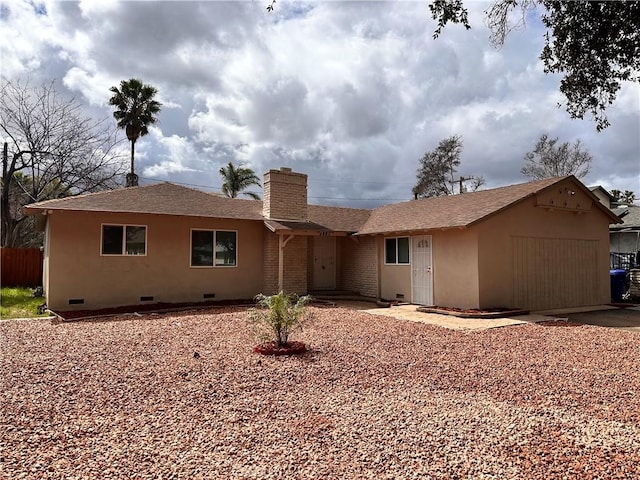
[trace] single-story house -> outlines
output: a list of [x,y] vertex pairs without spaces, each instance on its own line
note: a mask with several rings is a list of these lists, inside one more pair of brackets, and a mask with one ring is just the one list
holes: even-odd
[[54,310],[89,309],[160,302],[199,302],[207,300],[250,299],[258,293],[272,294],[280,290],[298,293],[344,290],[375,299],[398,300],[416,304],[469,308],[514,307],[536,310],[607,303],[610,299],[609,262],[609,224],[620,221],[577,178],[568,176],[452,196],[413,200],[368,210],[307,204],[307,176],[283,167],[264,174],[264,201],[228,198],[169,183],[134,187],[36,203],[25,207],[25,213],[38,216],[45,231],[43,284],[48,306]]
[[588,187],[593,194],[598,198],[600,202],[608,208],[613,210],[617,204],[617,199],[603,187],[599,185]]
[[621,219],[621,223],[610,225],[610,251],[622,257],[623,263],[614,266],[619,267],[628,268],[637,268],[640,264],[640,206],[634,205],[620,205],[612,211]]

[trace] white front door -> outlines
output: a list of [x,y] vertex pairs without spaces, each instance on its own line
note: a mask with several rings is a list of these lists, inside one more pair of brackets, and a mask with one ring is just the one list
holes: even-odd
[[422,305],[433,305],[433,286],[432,263],[432,236],[413,236],[411,244],[412,297],[412,303]]
[[335,289],[335,281],[336,273],[335,269],[336,247],[336,237],[326,236],[313,237],[313,289],[318,290],[330,290]]

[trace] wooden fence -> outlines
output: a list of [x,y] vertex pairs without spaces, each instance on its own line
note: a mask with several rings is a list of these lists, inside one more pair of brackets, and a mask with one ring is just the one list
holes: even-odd
[[0,248],[0,284],[4,286],[35,287],[42,285],[43,267],[43,252],[38,248]]

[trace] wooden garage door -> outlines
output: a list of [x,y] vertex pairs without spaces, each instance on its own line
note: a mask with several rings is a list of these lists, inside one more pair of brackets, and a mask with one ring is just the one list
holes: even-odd
[[525,308],[534,311],[594,304],[593,299],[598,298],[597,252],[599,242],[595,240],[559,239],[524,237],[513,237],[512,242],[513,247],[514,295],[514,306]]

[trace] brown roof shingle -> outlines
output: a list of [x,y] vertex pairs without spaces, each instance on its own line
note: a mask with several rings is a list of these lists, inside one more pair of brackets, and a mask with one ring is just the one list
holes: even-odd
[[462,227],[466,227],[502,210],[568,177],[560,177],[486,190],[442,197],[434,197],[383,206],[374,210],[365,225],[359,230],[358,235],[398,232],[405,232]]
[[208,217],[256,220],[262,220],[262,202],[254,200],[233,199],[169,183],[160,183],[147,186],[135,187],[82,195],[40,202],[26,206],[23,211],[28,214],[37,213],[44,210],[66,210],[127,213],[143,213]]
[[347,232],[356,232],[366,223],[373,211],[371,210],[328,206],[308,205],[308,216],[310,221],[322,225],[329,230]]
[[[213,193],[208,193],[166,182],[152,185],[114,190],[40,202],[29,205],[24,208],[25,213],[34,214],[46,210],[66,210],[127,213],[145,213],[169,215],[177,215],[254,220],[263,220],[261,200],[232,199]],[[369,210],[309,205],[308,210],[309,224],[298,222],[293,230],[317,230],[355,232],[363,225],[370,214]],[[278,228],[292,228],[294,224],[287,226],[282,225]]]
[[[458,195],[423,199],[388,205],[371,210],[312,205],[308,205],[308,222],[285,222],[266,219],[267,225],[273,230],[305,230],[356,233],[360,235],[431,230],[469,226],[568,178],[573,178],[577,185],[583,185],[572,176],[555,178]],[[229,198],[169,183],[161,183],[147,186],[128,188],[40,202],[23,207],[26,214],[34,214],[47,210],[64,210],[193,216],[263,221],[262,201]],[[584,191],[593,198],[595,204],[609,215],[614,222],[621,222],[618,218],[601,204],[589,190],[583,186]]]

